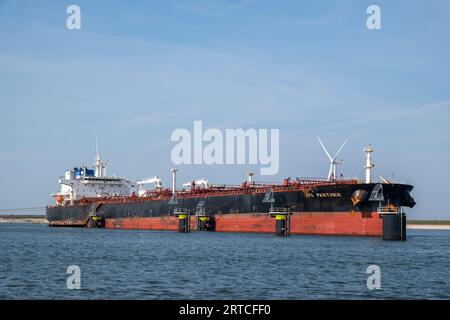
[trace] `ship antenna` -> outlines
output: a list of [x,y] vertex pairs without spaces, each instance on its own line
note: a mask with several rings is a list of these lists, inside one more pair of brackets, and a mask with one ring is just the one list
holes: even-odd
[[330,161],[330,166],[328,175],[327,179],[328,181],[335,180],[336,178],[336,172],[337,164],[341,164],[343,163],[342,159],[341,161],[336,160],[337,157],[344,146],[347,142],[349,140],[345,140],[343,144],[341,146],[336,153],[334,157],[331,157],[331,156],[327,150],[323,143],[319,137],[317,137],[318,140],[324,151],[328,157]]
[[95,140],[96,154],[96,158],[98,159],[100,158],[98,148],[98,143],[97,134],[95,134]]

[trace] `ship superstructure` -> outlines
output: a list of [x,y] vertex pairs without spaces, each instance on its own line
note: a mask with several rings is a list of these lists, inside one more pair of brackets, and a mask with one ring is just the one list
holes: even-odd
[[124,178],[108,176],[106,171],[107,163],[101,159],[100,155],[97,148],[95,161],[93,169],[90,169],[86,166],[75,167],[73,170],[66,171],[64,175],[59,179],[60,191],[52,195],[55,199],[57,204],[60,205],[72,204],[77,200],[85,198],[116,197],[114,196],[130,196],[134,190],[136,184]]

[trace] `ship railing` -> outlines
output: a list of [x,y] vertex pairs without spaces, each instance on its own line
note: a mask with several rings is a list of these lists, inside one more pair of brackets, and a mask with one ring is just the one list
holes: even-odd
[[184,189],[177,191],[179,196],[190,196],[193,194],[204,194],[225,193],[241,192],[244,190],[264,190],[268,188],[285,189],[295,188],[299,186],[319,186],[354,183],[352,184],[360,183],[359,178],[352,177],[348,178],[342,178],[331,181],[321,178],[298,178],[295,180],[288,180],[289,183],[284,182],[280,183],[270,182],[255,181],[250,184],[236,185],[217,184],[211,185],[207,188]]
[[[386,184],[402,184],[404,185],[408,184],[407,181],[403,180],[387,180],[390,181]],[[384,181],[383,183],[385,183]]]
[[188,215],[190,214],[190,210],[183,208],[176,208],[173,210],[173,214],[176,216],[183,215]]
[[301,177],[291,181],[291,183],[310,184],[319,184],[317,183],[329,184],[350,183],[348,182],[357,183],[361,182],[358,177],[341,177],[333,180],[329,180],[326,178],[319,178],[305,177]]
[[[177,198],[189,198],[197,195],[218,196],[240,194],[249,192],[250,193],[256,192],[257,193],[266,192],[270,190],[277,192],[301,190],[319,186],[327,186],[339,184],[347,184],[351,183],[355,184],[360,183],[356,180],[339,180],[329,181],[325,179],[315,178],[315,180],[303,178],[301,181],[298,177],[296,180],[288,180],[288,183],[276,184],[273,183],[269,184],[253,183],[250,185],[213,185],[208,188],[198,188],[190,190],[177,190]],[[132,199],[135,201],[148,201],[154,199],[160,199],[169,197],[172,191],[168,189],[163,189],[158,191],[149,191],[143,196],[138,196],[134,194],[130,195],[102,196],[100,198],[90,197],[86,197],[79,199],[80,203],[85,204],[96,202],[101,200],[109,203],[118,202],[126,202]]]
[[381,206],[377,208],[377,213],[381,215],[384,215],[401,214],[404,212],[402,207],[391,207]]
[[269,209],[269,212],[270,216],[283,215],[288,215],[290,211],[289,210],[288,208],[280,207],[273,207]]
[[238,188],[241,186],[237,185],[233,185],[221,184],[210,184],[208,188],[205,189],[216,189],[233,188]]
[[[320,177],[299,177],[295,179],[301,180],[320,181],[329,181],[328,178]],[[335,181],[344,180],[344,181],[349,180],[359,180],[359,178],[354,176],[343,176],[335,179]]]
[[249,185],[249,186],[256,187],[273,186],[282,186],[283,184],[284,183],[273,182],[259,181],[255,181],[250,184]]
[[292,181],[315,181],[313,182],[318,181],[327,182],[328,180],[327,178],[317,177],[299,177]]

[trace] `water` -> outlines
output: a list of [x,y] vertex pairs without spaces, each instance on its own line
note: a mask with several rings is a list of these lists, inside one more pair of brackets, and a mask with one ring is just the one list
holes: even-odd
[[[412,299],[420,298],[433,299],[450,299],[450,231],[433,231],[409,230],[408,242],[385,242],[377,238],[314,236],[292,236],[288,238],[279,238],[269,234],[238,234],[193,232],[189,234],[180,234],[175,232],[119,230],[51,228],[44,225],[20,224],[0,224],[0,299],[258,299],[389,299],[393,298]],[[67,277],[66,270],[69,265],[78,265],[81,269],[81,290],[69,290],[66,285]],[[381,269],[381,290],[371,290],[367,288],[367,266],[377,264]]]

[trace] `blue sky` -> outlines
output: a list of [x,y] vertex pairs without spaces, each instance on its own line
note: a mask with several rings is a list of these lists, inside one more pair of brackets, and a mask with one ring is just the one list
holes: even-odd
[[[450,3],[446,1],[277,1],[269,0],[213,1],[81,1],[0,1],[0,208],[41,207],[51,202],[49,194],[58,190],[57,178],[68,168],[94,162],[94,137],[97,133],[102,156],[111,161],[109,172],[133,179],[158,175],[169,185],[171,164],[170,151],[174,144],[169,137],[175,128],[192,129],[194,120],[203,120],[205,128],[280,128],[280,170],[277,176],[257,179],[278,181],[287,176],[327,176],[328,162],[315,137],[319,135],[333,152],[346,139],[350,140],[341,153],[345,163],[338,169],[347,176],[363,176],[363,147],[370,143],[374,146],[374,177],[381,175],[413,184],[417,207],[408,211],[411,218],[450,219],[446,198],[450,171],[449,133],[450,107]],[[218,183],[240,183],[250,166],[197,166],[180,166],[180,182],[202,177]],[[382,30],[369,31],[366,27],[366,8],[371,4],[380,5],[382,17]],[[81,30],[69,31],[66,27],[66,7],[71,4],[80,5],[82,18]]]

